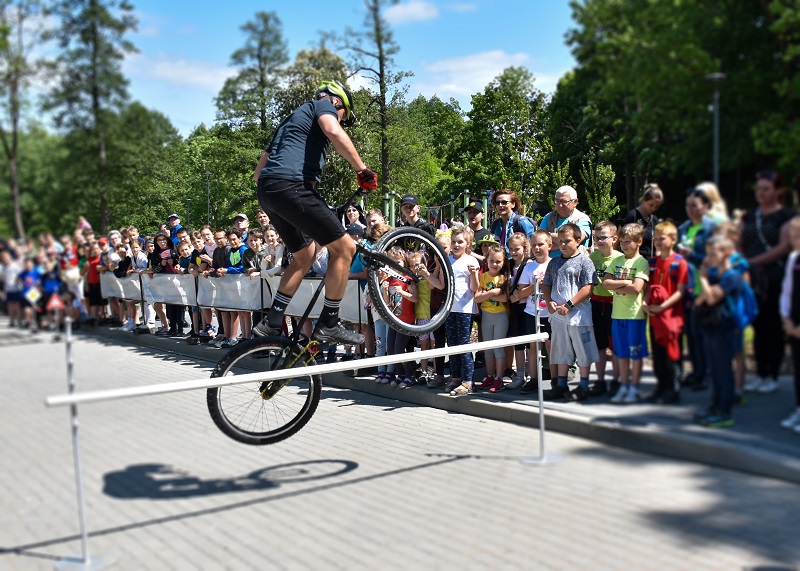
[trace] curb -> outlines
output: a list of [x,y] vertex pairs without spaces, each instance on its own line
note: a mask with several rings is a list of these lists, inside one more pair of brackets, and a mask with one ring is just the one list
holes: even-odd
[[[677,433],[670,427],[647,422],[609,416],[593,416],[571,412],[568,406],[551,403],[544,403],[545,429],[621,448],[714,466],[765,477],[800,483],[800,458],[759,448],[683,432]],[[359,373],[357,365],[352,374],[336,373],[326,375],[324,381],[326,385],[374,395],[394,400],[482,418],[537,428],[539,424],[538,400],[528,405],[487,399],[478,394],[456,398],[421,387],[414,387],[403,390],[375,384],[368,378],[353,376]],[[81,330],[80,333],[133,345],[146,347],[211,362],[218,360],[224,353],[207,349],[204,345],[190,346],[182,339],[158,337],[151,335],[136,335],[99,328],[92,330]]]

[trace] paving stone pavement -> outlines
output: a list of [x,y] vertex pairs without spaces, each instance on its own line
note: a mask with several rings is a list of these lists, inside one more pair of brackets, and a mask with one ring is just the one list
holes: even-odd
[[[226,438],[210,421],[203,392],[187,392],[80,406],[81,445],[91,551],[123,569],[422,569],[459,568],[658,570],[799,569],[800,486],[785,482],[606,446],[574,437],[549,433],[548,450],[564,460],[543,466],[524,466],[519,459],[538,453],[537,430],[416,405],[346,389],[325,387],[318,411],[304,430],[281,444],[250,448]],[[0,543],[0,569],[49,570],[60,559],[80,554],[68,408],[46,409],[43,397],[66,392],[64,347],[43,334],[33,342],[0,343],[4,397],[0,409],[2,539]],[[75,368],[79,391],[206,377],[211,364],[143,347],[116,345],[85,337],[75,341]]]

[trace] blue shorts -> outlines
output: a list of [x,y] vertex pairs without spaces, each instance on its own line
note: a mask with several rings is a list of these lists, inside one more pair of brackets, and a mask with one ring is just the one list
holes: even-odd
[[18,291],[19,292],[6,292],[6,301],[13,303],[21,303],[24,299],[22,292]]
[[643,319],[612,319],[613,354],[618,358],[634,360],[640,360],[649,355],[648,351],[646,331],[647,320]]

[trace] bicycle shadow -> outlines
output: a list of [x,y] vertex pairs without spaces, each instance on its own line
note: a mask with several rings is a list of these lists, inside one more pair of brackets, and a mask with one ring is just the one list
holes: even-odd
[[324,479],[348,473],[358,468],[358,463],[347,460],[335,460],[331,459],[296,462],[261,468],[242,476],[204,480],[185,471],[168,465],[155,463],[131,465],[122,470],[109,472],[104,475],[103,494],[120,499],[142,499],[167,500],[246,491],[269,490],[279,487],[283,484]]

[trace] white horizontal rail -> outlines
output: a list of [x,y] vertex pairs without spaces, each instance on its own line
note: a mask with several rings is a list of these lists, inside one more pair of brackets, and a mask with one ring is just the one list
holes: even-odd
[[[45,404],[49,407],[72,405],[170,393],[257,382],[270,381],[299,375],[299,368],[258,372],[241,375],[213,378],[206,378],[168,383],[95,391],[90,391],[45,397]],[[455,346],[449,346],[422,351],[328,364],[320,364],[302,368],[302,376],[332,373],[376,366],[400,363],[423,358],[443,357],[447,355],[464,353],[467,348],[471,352],[513,345],[542,342],[548,339],[548,333],[539,333]]]

